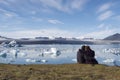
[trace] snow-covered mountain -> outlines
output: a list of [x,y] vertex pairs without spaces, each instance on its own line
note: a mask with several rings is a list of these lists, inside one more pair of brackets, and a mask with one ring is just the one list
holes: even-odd
[[6,40],[11,39],[13,38],[9,38],[2,36],[0,36],[0,40]]
[[114,34],[103,39],[106,40],[120,40],[120,34],[119,33],[115,33],[117,34]]

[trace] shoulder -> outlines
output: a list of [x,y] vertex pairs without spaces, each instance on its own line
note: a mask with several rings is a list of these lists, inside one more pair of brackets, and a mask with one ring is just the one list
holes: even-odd
[[81,53],[82,51],[80,48],[77,52],[77,53]]
[[96,52],[93,50],[91,50],[91,52]]

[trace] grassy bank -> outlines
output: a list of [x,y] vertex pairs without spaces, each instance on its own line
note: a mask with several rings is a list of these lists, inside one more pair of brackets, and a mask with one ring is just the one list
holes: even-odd
[[69,64],[53,65],[48,65],[50,64],[46,65],[16,65],[0,64],[0,80],[120,80],[120,67],[115,67],[115,66],[113,67],[101,65],[96,65],[94,66],[86,64]]

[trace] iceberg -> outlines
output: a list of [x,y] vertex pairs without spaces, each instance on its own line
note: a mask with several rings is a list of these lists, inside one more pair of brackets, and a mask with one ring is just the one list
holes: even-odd
[[60,51],[55,48],[50,48],[50,50],[48,51],[43,51],[42,56],[50,55],[52,57],[56,57],[60,55],[62,53]]
[[47,61],[48,60],[44,60],[43,58],[43,60],[31,59],[26,59],[26,62],[35,63],[35,62],[39,62],[46,63]]
[[44,63],[48,62],[48,61],[43,59],[43,60],[40,61]]
[[111,59],[102,60],[104,61],[102,62],[108,65],[112,66],[116,65],[115,62],[115,60],[111,58]]
[[34,59],[26,59],[26,62],[32,62],[33,63],[37,61]]
[[19,52],[18,55],[19,57],[23,57],[27,56],[27,54],[22,52]]
[[73,62],[77,62],[77,59],[72,59]]
[[14,40],[12,41],[7,45],[10,47],[21,47],[21,45],[19,44]]
[[8,46],[7,42],[2,42],[1,45],[3,47],[8,47]]
[[9,51],[16,59],[18,56],[19,50],[17,49],[13,49]]
[[4,58],[8,57],[7,56],[8,51],[7,50],[3,50],[5,51],[0,52],[0,57]]
[[8,43],[6,42],[1,43],[1,46],[4,47],[8,48],[11,47],[21,47],[21,44],[19,44],[14,40]]

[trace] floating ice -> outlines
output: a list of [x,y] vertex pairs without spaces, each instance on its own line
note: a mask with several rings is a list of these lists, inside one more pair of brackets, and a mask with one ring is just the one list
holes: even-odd
[[77,62],[77,59],[72,59],[72,61]]
[[0,44],[2,45],[0,46],[4,47],[8,47],[8,44],[5,42],[4,42]]
[[16,59],[18,56],[19,50],[17,49],[13,49],[9,51]]
[[102,62],[108,63],[112,63],[116,60],[112,59],[107,59]]
[[27,56],[27,54],[22,52],[19,52],[18,55],[19,57],[23,57]]
[[4,47],[21,47],[21,45],[19,44],[14,40],[8,43],[6,42],[1,43],[1,46]]
[[56,57],[60,55],[62,53],[60,51],[55,48],[50,48],[50,50],[48,51],[44,51],[42,54],[42,56],[51,55],[51,57]]
[[7,52],[9,51],[5,50],[1,52],[0,53],[0,57],[6,58],[7,56]]
[[47,61],[48,60],[43,60],[45,59],[41,60],[41,62],[46,63]]
[[47,61],[48,60],[43,60],[45,59],[41,60],[31,59],[26,59],[26,62],[33,62],[31,63],[39,62],[46,63]]
[[33,63],[37,61],[34,59],[26,59],[26,62],[32,62]]
[[103,60],[103,64],[104,63],[107,65],[113,66],[117,64],[115,64],[116,61],[115,60],[111,58],[112,59],[109,59]]
[[14,40],[12,41],[8,44],[10,48],[11,47],[21,47],[21,45],[19,44]]

